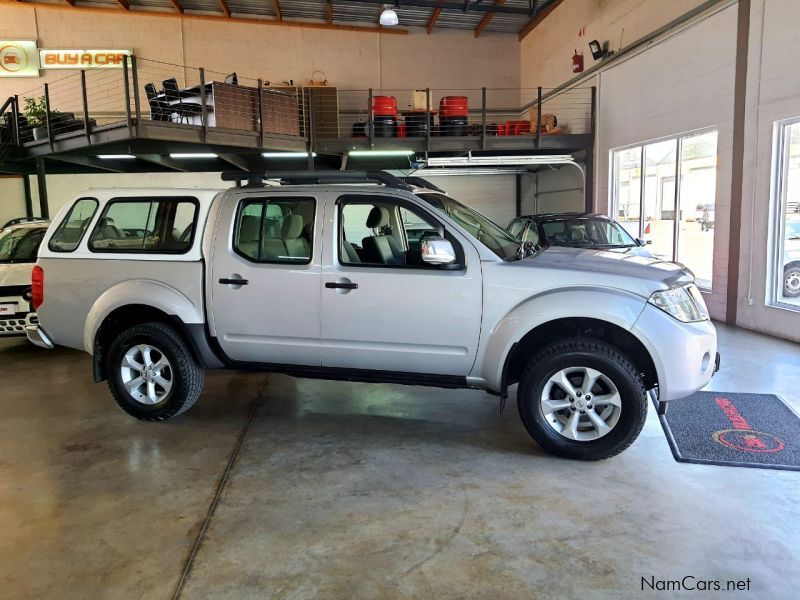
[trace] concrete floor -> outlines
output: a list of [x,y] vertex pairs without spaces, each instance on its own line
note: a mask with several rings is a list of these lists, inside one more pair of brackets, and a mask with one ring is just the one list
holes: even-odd
[[[692,575],[708,579],[751,578],[751,591],[735,597],[796,598],[800,580],[800,473],[675,463],[653,411],[638,442],[619,457],[600,463],[579,463],[547,456],[530,440],[519,421],[513,397],[501,416],[496,398],[477,392],[314,381],[256,374],[209,373],[204,398],[186,415],[168,424],[139,423],[118,410],[103,385],[91,384],[89,356],[69,351],[42,352],[23,341],[0,341],[0,595],[4,598],[64,597],[169,598],[179,588],[185,598],[449,598],[618,597],[641,596],[641,577],[671,579]],[[721,326],[722,369],[710,389],[779,393],[799,410],[800,346]],[[252,409],[254,413],[231,470],[225,470]],[[210,519],[205,519],[216,496],[218,501]]]

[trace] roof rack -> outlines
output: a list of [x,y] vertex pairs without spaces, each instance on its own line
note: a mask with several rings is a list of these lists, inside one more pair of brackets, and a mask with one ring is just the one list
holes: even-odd
[[411,190],[412,186],[395,176],[380,170],[356,170],[352,171],[268,171],[260,173],[233,171],[223,172],[221,176],[223,181],[236,181],[238,187],[242,181],[247,181],[247,187],[261,187],[264,181],[271,180],[278,180],[283,185],[324,184],[329,183],[354,183],[373,182],[382,184],[389,188]]

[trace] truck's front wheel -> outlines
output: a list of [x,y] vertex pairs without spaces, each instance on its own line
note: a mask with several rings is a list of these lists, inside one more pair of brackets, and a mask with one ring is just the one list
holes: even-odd
[[202,391],[204,379],[204,371],[197,363],[189,349],[177,333],[167,325],[158,321],[136,325],[121,332],[110,345],[106,358],[108,381],[111,392],[119,406],[128,413],[139,419],[151,421],[162,421],[175,417],[189,409],[198,399]]
[[616,455],[633,443],[643,427],[647,411],[646,390],[631,361],[614,347],[602,341],[584,338],[576,338],[556,342],[545,347],[530,360],[522,375],[518,391],[518,408],[524,425],[531,436],[548,452],[568,458],[587,460],[598,460]]

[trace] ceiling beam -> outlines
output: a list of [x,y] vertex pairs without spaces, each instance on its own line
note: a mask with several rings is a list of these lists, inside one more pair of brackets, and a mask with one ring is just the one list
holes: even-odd
[[219,3],[222,10],[225,15],[225,17],[230,18],[231,16],[231,11],[227,2],[227,0],[219,0]]
[[65,0],[65,2],[71,6],[75,6],[75,4],[76,0]]
[[125,171],[125,169],[112,166],[113,161],[103,160],[95,158],[83,156],[62,155],[56,154],[51,154],[47,158],[67,163],[109,172],[117,173],[121,173]]
[[333,22],[333,0],[328,0],[327,13],[327,22],[330,24],[334,23]]
[[276,12],[277,20],[281,21],[283,19],[281,6],[280,1],[281,0],[273,0],[275,11]]
[[178,0],[171,0],[172,3],[178,13],[184,13],[184,9],[180,1]]
[[562,0],[553,0],[551,3],[536,13],[532,20],[528,22],[518,34],[519,41],[521,41],[529,34],[552,12],[561,4]]
[[[493,18],[496,13],[489,12],[484,15],[474,31],[474,36],[477,38],[484,30],[489,24]],[[494,6],[501,6],[505,4],[505,0],[494,0]]]
[[130,10],[130,6],[127,0],[117,0],[117,3],[125,10]]
[[[226,23],[238,23],[251,25],[278,26],[306,29],[318,29],[344,31],[363,33],[379,33],[393,35],[408,35],[408,30],[401,28],[385,28],[377,26],[366,26],[324,23],[320,22],[296,21],[279,20],[272,18],[258,18],[226,17],[222,15],[194,14],[182,14],[173,12],[131,10],[126,13],[132,17],[169,18]],[[54,10],[83,11],[89,14],[120,14],[118,9],[101,7],[59,5],[35,0],[29,0],[8,5],[16,7],[35,6],[41,10]],[[0,4],[5,4],[4,0],[0,0]]]
[[171,159],[168,155],[152,154],[143,154],[137,153],[135,155],[137,159],[153,164],[157,165],[180,172],[187,172],[188,170],[184,160],[183,163]]
[[245,172],[250,171],[250,167],[245,159],[238,155],[229,153],[217,153],[218,158],[231,165]]
[[[427,25],[427,33],[431,34],[440,15],[443,9],[438,5],[433,11]],[[438,4],[443,5],[443,1]]]

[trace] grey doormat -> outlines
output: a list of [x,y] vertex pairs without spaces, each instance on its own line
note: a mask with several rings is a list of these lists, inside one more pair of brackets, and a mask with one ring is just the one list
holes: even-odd
[[777,396],[769,394],[714,392],[698,392],[686,398],[670,402],[666,414],[659,417],[675,459],[680,462],[789,470],[800,470],[800,417]]

